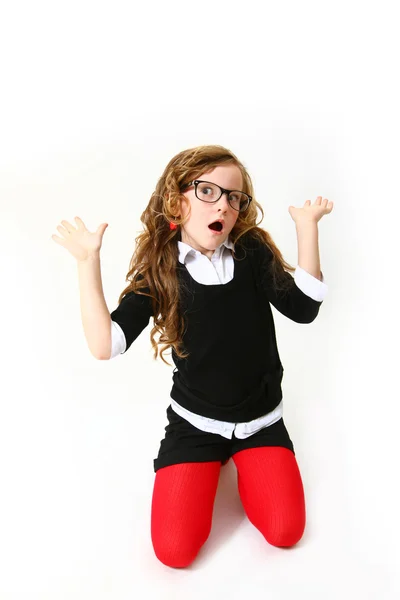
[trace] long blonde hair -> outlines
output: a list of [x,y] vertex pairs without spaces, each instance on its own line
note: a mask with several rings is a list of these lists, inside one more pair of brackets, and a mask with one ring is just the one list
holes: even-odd
[[[185,328],[184,320],[179,310],[180,289],[176,269],[178,262],[178,241],[181,226],[188,220],[189,214],[184,218],[179,217],[180,209],[181,189],[183,185],[220,165],[234,164],[240,169],[243,179],[243,191],[254,198],[245,212],[239,212],[237,220],[230,234],[230,238],[235,245],[242,236],[249,232],[252,238],[258,239],[267,245],[273,255],[271,263],[271,273],[277,289],[285,289],[284,270],[294,272],[294,267],[287,263],[268,232],[257,226],[257,208],[262,213],[260,224],[264,217],[264,213],[260,204],[255,201],[252,181],[245,167],[231,151],[219,145],[204,145],[182,151],[170,160],[158,182],[147,206],[140,217],[145,229],[135,239],[136,248],[130,262],[126,280],[130,283],[120,294],[118,304],[129,291],[152,297],[154,325],[150,334],[151,343],[154,350],[154,361],[158,355],[158,345],[163,344],[160,351],[160,357],[166,365],[172,366],[164,359],[163,354],[172,346],[179,358],[186,358],[188,354],[182,347],[182,338]],[[170,222],[177,223],[178,229],[170,230]],[[161,334],[158,340],[154,339],[157,333]]]

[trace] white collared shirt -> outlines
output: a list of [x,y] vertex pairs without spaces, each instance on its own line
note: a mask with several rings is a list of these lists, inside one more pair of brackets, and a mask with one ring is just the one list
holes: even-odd
[[[225,284],[233,278],[234,272],[234,260],[231,251],[235,246],[229,237],[218,246],[210,259],[186,243],[178,241],[179,261],[186,266],[191,276],[198,282],[205,285]],[[231,439],[234,431],[236,438],[243,439],[276,422],[283,416],[283,401],[271,412],[247,423],[233,423],[207,418],[187,410],[171,398],[171,407],[178,414],[200,430],[212,433],[216,433],[226,438]],[[327,292],[327,285],[322,274],[322,282],[297,265],[294,276],[297,287],[305,294],[317,301],[323,301]],[[112,349],[110,358],[114,358],[125,351],[126,347],[125,337],[121,328],[116,322],[112,321]]]

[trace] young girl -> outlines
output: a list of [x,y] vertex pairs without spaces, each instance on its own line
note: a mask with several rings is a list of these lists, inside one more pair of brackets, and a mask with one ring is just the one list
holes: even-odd
[[320,269],[317,224],[322,216],[331,212],[334,204],[319,196],[313,205],[308,199],[302,208],[288,207],[295,222],[298,242],[298,265],[295,270],[284,259],[268,233],[257,225],[257,208],[264,215],[261,205],[256,202],[250,177],[245,167],[232,152],[222,146],[201,146],[178,153],[167,165],[141,217],[145,229],[136,239],[136,246],[126,279],[129,283],[120,296],[117,308],[110,315],[103,295],[99,254],[106,223],[101,224],[95,233],[89,232],[80,218],[75,216],[76,227],[65,221],[57,228],[63,237],[52,236],[53,240],[66,248],[77,259],[83,327],[90,351],[97,359],[108,359],[125,352],[153,318],[154,325],[150,334],[155,360],[161,343],[160,358],[167,364],[162,354],[170,347],[175,367],[165,430],[154,465],[155,476],[151,515],[151,535],[155,554],[163,564],[173,567],[184,567],[192,563],[210,533],[214,501],[221,467],[232,457],[237,469],[239,494],[248,518],[271,545],[282,547],[292,546],[301,539],[305,526],[305,503],[303,486],[292,442],[284,423],[281,385],[283,370],[277,347],[271,304],[280,312],[297,323],[311,323],[317,316],[327,289]]

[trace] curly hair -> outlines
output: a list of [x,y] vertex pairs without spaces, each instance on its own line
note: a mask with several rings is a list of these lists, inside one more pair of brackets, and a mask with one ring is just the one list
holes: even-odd
[[[270,272],[276,289],[286,289],[288,281],[284,270],[294,272],[295,268],[285,261],[268,232],[258,226],[264,217],[262,206],[255,201],[252,182],[246,168],[230,150],[219,145],[204,145],[182,151],[170,160],[158,182],[147,206],[140,217],[145,229],[135,239],[136,248],[130,262],[126,279],[129,283],[119,296],[118,304],[126,294],[132,291],[152,298],[153,318],[154,325],[150,334],[150,338],[156,361],[158,354],[158,345],[163,344],[160,351],[160,357],[166,365],[172,366],[164,358],[162,354],[172,347],[179,358],[187,358],[188,354],[183,348],[182,339],[185,329],[184,317],[180,312],[180,296],[179,281],[176,268],[179,254],[177,241],[180,235],[180,226],[184,225],[189,217],[190,213],[185,218],[179,217],[180,209],[181,191],[185,184],[220,165],[236,165],[241,172],[243,179],[243,191],[252,196],[253,200],[246,211],[240,212],[229,237],[235,245],[247,232],[252,239],[256,239],[267,245],[272,254]],[[257,224],[257,208],[263,216]],[[175,222],[178,228],[170,230],[170,222]],[[161,334],[158,340],[154,339],[157,333]]]

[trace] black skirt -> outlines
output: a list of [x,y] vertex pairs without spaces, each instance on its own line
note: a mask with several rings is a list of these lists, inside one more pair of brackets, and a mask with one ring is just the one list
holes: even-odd
[[169,405],[166,411],[168,424],[165,428],[165,437],[161,442],[157,458],[154,461],[154,471],[164,467],[179,463],[219,461],[224,465],[237,452],[245,449],[266,446],[278,446],[287,448],[295,454],[294,447],[282,418],[275,423],[262,429],[256,433],[244,439],[236,438],[234,432],[231,440],[218,434],[205,432],[197,428],[176,413]]

